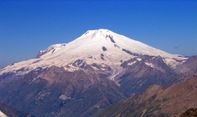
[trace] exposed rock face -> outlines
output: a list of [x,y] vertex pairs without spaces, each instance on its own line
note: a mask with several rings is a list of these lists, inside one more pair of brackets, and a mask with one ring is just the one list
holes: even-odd
[[123,98],[123,95],[118,88],[115,83],[108,79],[107,79],[101,74],[94,73],[94,71],[89,72],[80,70],[75,72],[70,72],[66,71],[62,68],[54,67],[42,70],[38,72],[37,71],[33,71],[23,76],[17,76],[17,79],[13,74],[6,76],[6,78],[0,82],[0,102],[6,102],[7,104],[24,112],[28,112],[37,117],[52,116],[50,117],[56,116],[65,117],[76,116],[86,117],[91,116],[104,109],[109,105]]
[[[62,67],[53,66],[46,68],[37,68],[28,73],[24,75],[16,74],[11,72],[0,76],[0,102],[5,103],[14,108],[22,112],[26,113],[30,113],[32,115],[40,117],[46,116],[48,117],[57,116],[71,117],[69,116],[78,117],[76,116],[87,117],[95,116],[97,115],[111,105],[116,103],[122,99],[125,99],[126,97],[144,92],[149,86],[156,84],[162,86],[168,86],[175,82],[179,79],[176,74],[170,67],[166,65],[161,57],[141,56],[141,58],[133,58],[127,61],[122,61],[121,67],[124,69],[120,74],[115,75],[113,74],[113,70],[110,66],[103,64],[89,64],[85,61],[81,59],[76,60],[72,63],[68,64],[67,68],[72,67],[76,69],[73,71],[69,71]],[[17,72],[25,70],[26,69],[22,69]],[[114,75],[113,79],[110,78]]]
[[197,75],[197,56],[191,56],[193,57],[189,57],[189,59],[185,62],[184,63],[177,66],[176,70],[178,73],[182,73],[184,75]]
[[131,59],[122,63],[122,67],[126,68],[125,69],[125,72],[124,70],[123,75],[118,77],[121,85],[120,85],[122,89],[127,95],[131,95],[134,93],[140,93],[147,89],[150,86],[154,84],[162,85],[163,86],[167,86],[173,83],[178,80],[176,72],[175,74],[172,69],[164,63],[161,57],[154,57],[148,56],[144,56],[137,60],[139,58]]
[[107,116],[116,117],[137,117],[135,116],[144,117],[169,117],[178,116],[185,111],[190,108],[196,108],[197,106],[197,100],[196,102],[197,96],[197,76],[192,77],[194,78],[184,81],[180,82],[169,87],[165,89],[160,86],[156,85],[151,86],[147,91],[140,95],[131,97],[129,99],[122,101],[117,104],[114,105],[103,113],[103,114],[100,115],[103,117],[109,117]]
[[9,106],[8,106],[5,104],[0,103],[0,117],[28,117],[26,116],[30,117],[34,117],[29,114],[25,113],[24,113],[20,111],[18,111],[15,109]]
[[197,117],[197,108],[191,108],[189,109],[179,116],[182,117]]

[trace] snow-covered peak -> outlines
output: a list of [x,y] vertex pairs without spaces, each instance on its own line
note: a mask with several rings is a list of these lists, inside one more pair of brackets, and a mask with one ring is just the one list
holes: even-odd
[[[99,29],[95,30],[89,30],[81,36],[69,44],[74,44],[78,43],[78,42],[82,44],[82,43],[86,42],[86,44],[87,44],[91,43],[92,45],[97,44],[97,45],[102,44],[109,44],[106,46],[110,47],[110,45],[115,45],[122,48],[122,49],[126,49],[131,52],[136,54],[147,55],[157,56],[168,57],[173,57],[177,58],[177,55],[171,54],[168,53],[152,47],[136,40],[129,38],[111,31],[107,29]],[[110,42],[111,40],[111,44]],[[90,43],[87,43],[88,42]]]
[[104,34],[109,33],[113,33],[113,32],[107,29],[98,29],[94,30],[90,30],[86,31],[85,35],[86,34],[91,33],[89,34],[93,33],[91,34],[96,33],[103,33]]
[[161,56],[166,63],[170,66],[175,67],[179,62],[180,61],[185,59],[184,57],[180,57],[176,55],[168,53],[158,49],[154,48],[143,43],[116,33],[106,29],[98,29],[96,30],[90,30],[85,33],[81,36],[69,43],[65,44],[57,44],[50,46],[45,50],[39,52],[38,58],[29,60],[27,61],[20,62],[13,65],[11,65],[1,70],[0,73],[2,73],[12,71],[16,71],[23,68],[27,68],[28,70],[35,69],[38,67],[45,67],[54,66],[52,65],[63,67],[67,70],[66,66],[67,66],[71,63],[75,62],[77,60],[83,60],[88,64],[96,63],[97,64],[105,64],[110,66],[115,69],[116,69],[121,66],[120,65],[122,61],[125,61],[135,57],[141,58],[139,57],[143,55],[154,56]]

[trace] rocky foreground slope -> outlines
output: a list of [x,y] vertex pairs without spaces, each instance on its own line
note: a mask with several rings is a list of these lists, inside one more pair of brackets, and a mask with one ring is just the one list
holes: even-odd
[[197,76],[193,76],[192,78],[184,81],[179,82],[167,88],[164,88],[158,85],[154,85],[152,86],[143,93],[140,95],[134,96],[127,99],[119,102],[120,103],[115,104],[108,109],[103,113],[99,116],[106,117],[156,117],[173,117],[177,116],[178,117],[188,109],[197,107],[197,80]]

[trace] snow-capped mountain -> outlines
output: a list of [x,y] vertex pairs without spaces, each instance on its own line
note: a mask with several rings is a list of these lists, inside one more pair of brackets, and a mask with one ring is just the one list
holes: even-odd
[[66,44],[58,44],[52,45],[45,50],[40,51],[37,56],[37,57],[30,60],[24,61],[10,65],[4,68],[0,69],[0,103],[4,103],[20,112],[28,113],[37,117],[90,117],[95,116],[106,108],[124,98],[144,92],[149,87],[156,84],[163,86],[168,86],[178,81],[182,78],[180,68],[185,67],[184,73],[188,71],[187,69],[191,68],[193,72],[190,73],[196,72],[196,67],[192,68],[190,66],[196,63],[196,58],[189,59],[185,57],[172,54],[165,52],[124,36],[105,29],[99,29],[97,30],[90,30],[78,38],[71,42]]
[[[77,60],[82,60],[88,64],[94,64],[92,63],[100,64],[104,64],[110,66],[114,69],[122,70],[120,66],[122,62],[126,61],[132,58],[137,58],[136,61],[140,61],[142,55],[155,56],[155,57],[159,56],[163,58],[164,62],[172,68],[174,68],[182,61],[186,59],[180,56],[168,53],[158,49],[152,47],[140,42],[118,34],[106,29],[100,29],[96,30],[90,30],[78,38],[71,42],[67,44],[58,44],[52,45],[45,50],[40,51],[37,58],[17,63],[13,65],[8,66],[0,71],[0,74],[12,71],[17,71],[21,69],[26,69],[25,73],[30,71],[39,67],[46,68],[52,66],[64,67],[67,70],[72,71],[78,69],[70,64],[73,63]],[[151,63],[146,62],[146,64],[153,67]],[[135,63],[135,61],[132,62]]]

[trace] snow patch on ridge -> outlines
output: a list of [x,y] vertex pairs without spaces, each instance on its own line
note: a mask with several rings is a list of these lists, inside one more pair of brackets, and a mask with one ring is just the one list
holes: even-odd
[[0,109],[0,117],[9,117],[5,114],[4,114]]
[[146,65],[152,68],[156,67],[154,65],[154,64],[146,62],[145,63]]

